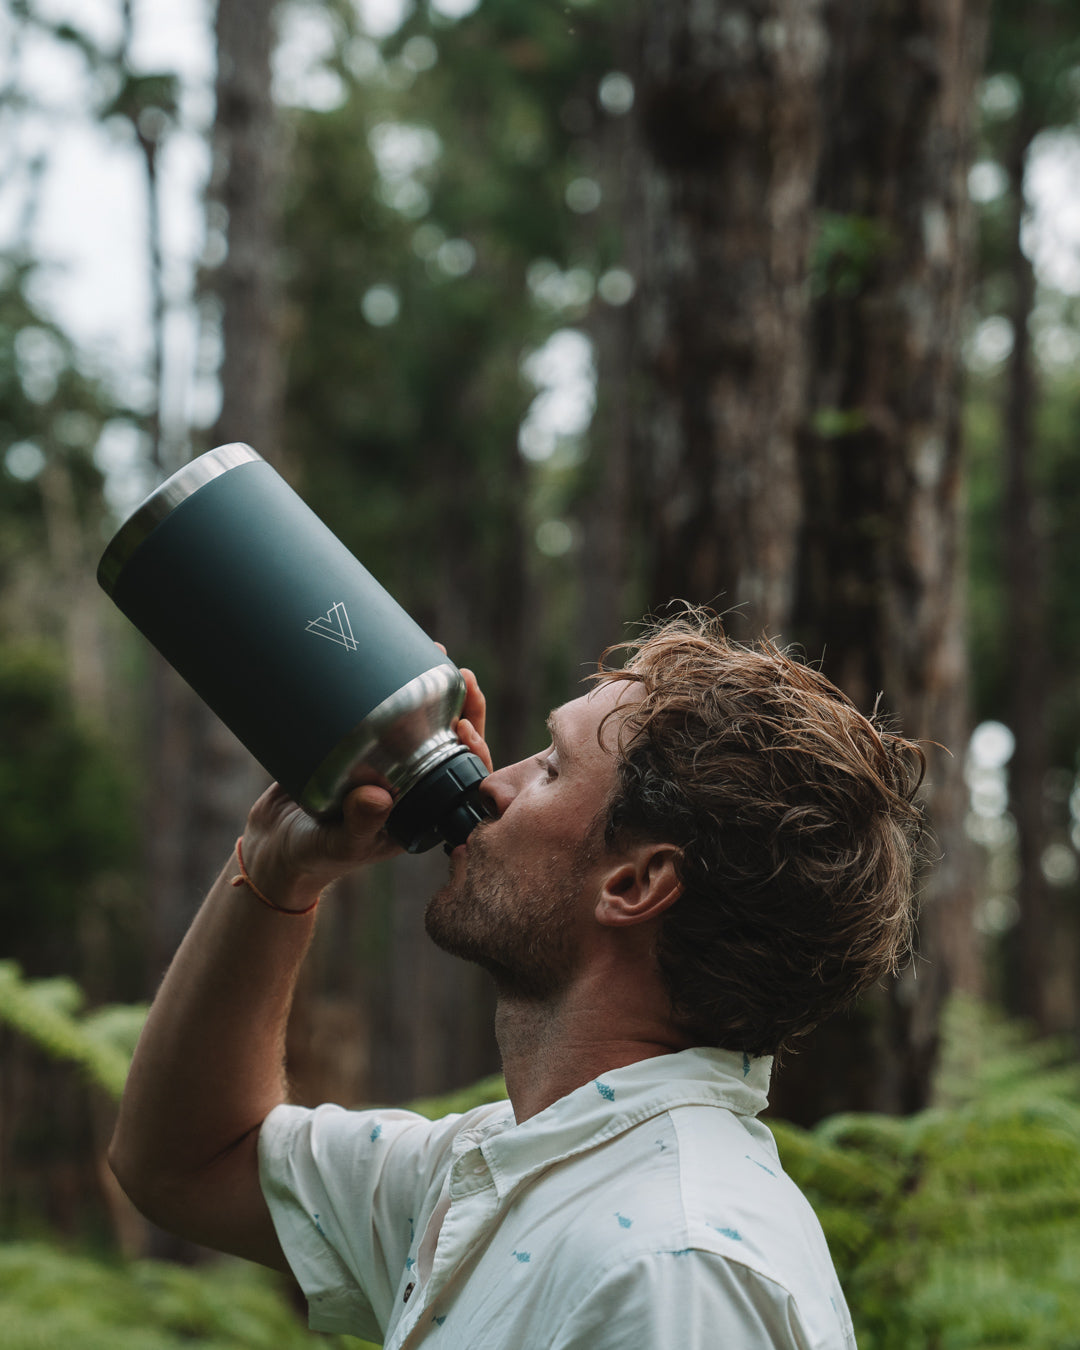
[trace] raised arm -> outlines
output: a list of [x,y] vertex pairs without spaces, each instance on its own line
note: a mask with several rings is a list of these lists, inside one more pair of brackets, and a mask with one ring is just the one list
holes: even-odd
[[[285,1028],[296,980],[314,928],[315,909],[309,908],[326,886],[362,864],[398,852],[383,830],[393,802],[387,790],[371,783],[354,790],[347,800],[342,824],[318,825],[275,785],[262,796],[249,814],[240,849],[252,886],[232,884],[241,870],[235,854],[216,880],[166,974],[137,1047],[108,1157],[122,1188],[144,1214],[160,1226],[189,1239],[281,1269],[286,1269],[258,1181],[257,1140],[262,1120],[287,1097],[284,1069]],[[491,765],[483,736],[483,699],[472,676],[467,674],[469,720],[458,724],[462,740]]]
[[[137,1047],[108,1157],[121,1185],[139,1209],[160,1226],[192,1240],[284,1269],[284,1264],[259,1187],[256,1148],[260,1123],[287,1095],[283,1068],[285,1028],[296,979],[314,929],[315,910],[284,914],[264,903],[248,885],[232,885],[240,870],[234,854],[216,880],[166,974]],[[364,861],[388,854],[393,848],[380,833],[392,803],[388,792],[376,786],[360,787],[346,802],[345,824],[333,830],[317,828],[275,785],[253,807],[243,834],[242,852],[247,871],[258,891],[284,909],[304,911],[326,885]]]

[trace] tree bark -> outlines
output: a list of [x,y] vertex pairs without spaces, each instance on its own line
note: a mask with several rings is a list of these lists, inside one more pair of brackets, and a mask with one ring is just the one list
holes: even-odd
[[[214,145],[218,181],[210,186],[229,210],[228,255],[213,282],[223,305],[224,353],[221,370],[222,410],[212,433],[213,444],[246,439],[268,458],[276,458],[277,399],[279,394],[272,253],[275,213],[276,148],[271,131],[275,124],[270,94],[274,0],[219,0],[217,16],[218,73]],[[247,809],[268,779],[247,751],[169,666],[155,656],[152,667],[152,735],[146,856],[150,882],[147,942],[150,987],[155,989],[205,894],[242,829]],[[199,1249],[151,1228],[148,1247],[154,1256],[185,1261],[198,1259]]]
[[[728,622],[735,637],[775,634],[797,641],[868,712],[881,690],[907,734],[947,744],[956,758],[933,754],[928,801],[939,861],[923,883],[922,954],[914,972],[851,1020],[833,1019],[779,1077],[774,1094],[783,1112],[806,1122],[841,1109],[911,1110],[926,1102],[942,999],[950,988],[978,988],[962,762],[967,735],[959,396],[961,320],[969,250],[967,188],[974,89],[984,49],[986,0],[835,0],[827,6],[759,0],[752,4],[653,3],[644,18],[640,78],[643,248],[637,367],[648,380],[644,443],[654,537],[650,595],[655,605],[675,596],[742,607]],[[814,212],[817,223],[813,269],[807,260]]]
[[642,248],[636,367],[648,382],[648,411],[642,420],[642,459],[650,468],[646,494],[654,530],[648,588],[650,604],[661,607],[673,596],[737,608],[728,622],[734,636],[781,630],[790,611],[800,505],[796,448],[806,378],[807,256],[811,235],[813,193],[821,141],[817,91],[825,48],[821,0],[757,0],[737,5],[716,0],[660,0],[648,6],[642,27],[637,123],[641,144]]
[[212,435],[216,444],[239,438],[250,441],[263,457],[278,464],[282,452],[279,437],[281,398],[280,294],[276,278],[282,138],[271,91],[271,61],[274,45],[276,0],[219,0],[216,25],[218,72],[216,85],[215,172],[212,193],[228,213],[228,256],[214,278],[213,289],[222,302],[223,324],[222,408]]
[[1050,668],[1046,637],[1045,545],[1034,465],[1036,442],[1034,419],[1038,394],[1030,328],[1036,297],[1035,271],[1021,244],[1026,209],[1024,191],[1026,157],[1037,129],[1023,108],[1008,149],[1006,166],[1013,209],[1010,234],[1009,272],[1012,283],[1013,348],[1008,360],[1003,414],[1005,487],[1003,526],[1007,564],[1009,722],[1016,738],[1010,769],[1010,808],[1017,827],[1017,896],[1019,913],[1014,942],[1008,943],[1006,1003],[1043,1032],[1066,1029],[1057,1019],[1053,991],[1057,983],[1048,973],[1060,964],[1054,946],[1050,890],[1041,866],[1048,838],[1045,786],[1050,763],[1045,713],[1050,704]]
[[[274,255],[278,153],[275,115],[270,94],[275,0],[219,0],[216,29],[218,49],[217,110],[214,129],[216,181],[210,188],[228,210],[228,256],[212,281],[223,308],[224,354],[221,372],[222,408],[212,434],[213,444],[247,440],[267,459],[278,459],[277,433],[279,392]],[[149,943],[150,977],[154,987],[243,824],[247,809],[266,778],[247,752],[170,668],[154,661],[154,711],[147,863],[152,880]]]
[[[581,537],[575,542],[578,588],[572,671],[575,676],[591,671],[604,649],[624,638],[624,623],[641,603],[641,560],[634,541],[641,536],[639,515],[643,505],[634,484],[643,481],[636,462],[635,426],[638,412],[632,365],[632,346],[639,296],[614,306],[604,301],[602,295],[589,314],[587,329],[593,342],[598,380],[598,395],[584,475],[584,491],[576,514]],[[641,213],[638,140],[629,111],[608,116],[597,132],[596,172],[604,201],[618,203],[624,219],[639,220]],[[629,75],[640,104],[639,41],[634,23],[623,23],[613,35],[613,69]],[[622,235],[617,262],[638,287],[642,271],[639,233],[631,228]]]
[[[931,747],[926,800],[932,834],[916,962],[897,985],[865,1003],[857,1017],[824,1028],[781,1078],[777,1106],[804,1123],[835,1109],[915,1110],[927,1103],[942,1001],[951,990],[979,991],[980,967],[973,923],[973,873],[963,824],[967,808],[963,761],[968,732],[964,612],[964,553],[960,405],[962,319],[970,252],[967,174],[971,158],[971,111],[986,38],[983,0],[911,5],[878,0],[833,7],[824,115],[830,134],[818,194],[822,230],[812,344],[811,410],[800,449],[805,507],[792,631],[830,676],[867,710],[884,690],[883,708],[909,736],[947,746],[950,755]],[[849,1067],[827,1100],[820,1084],[840,1056]]]

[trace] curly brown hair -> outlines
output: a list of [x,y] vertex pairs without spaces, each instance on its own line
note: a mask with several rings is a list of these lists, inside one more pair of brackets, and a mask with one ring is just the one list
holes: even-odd
[[[780,1054],[792,1041],[896,968],[910,950],[914,911],[913,891],[923,813],[914,800],[926,766],[920,747],[867,719],[826,677],[768,640],[744,646],[729,641],[715,613],[692,610],[647,628],[640,638],[608,650],[594,679],[630,681],[640,686],[641,700],[620,706],[617,784],[604,821],[604,843],[646,839],[676,844],[682,893],[662,919],[656,955],[678,1021],[697,1042],[757,1055]],[[628,653],[621,670],[604,664],[615,650]]]

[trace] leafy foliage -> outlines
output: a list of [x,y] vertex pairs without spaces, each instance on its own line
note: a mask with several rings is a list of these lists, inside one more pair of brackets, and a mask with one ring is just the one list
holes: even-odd
[[[1007,326],[1004,356],[974,369],[967,390],[967,441],[969,446],[970,600],[973,691],[977,716],[1008,717],[1010,632],[1007,623],[1005,559],[1001,536],[1008,488],[1005,481],[1009,350],[1014,346],[1016,229],[1025,203],[1017,201],[1017,193],[1031,194],[1031,150],[1063,133],[1075,137],[1080,107],[1080,90],[1076,78],[1080,46],[1075,7],[1060,0],[995,0],[981,105],[979,168],[990,173],[992,188],[979,196],[977,265],[973,297],[975,319]],[[1057,292],[1039,267],[1036,306],[1027,323],[1036,358],[1030,477],[1037,497],[1037,527],[1045,553],[1046,595],[1030,597],[1032,605],[1044,605],[1050,664],[1045,718],[1054,764],[1073,767],[1080,736],[1080,708],[1074,672],[1080,645],[1080,624],[1074,599],[1078,560],[1075,523],[1080,506],[1075,434],[1078,394],[1074,357],[1045,359],[1055,337],[1075,347],[1079,322],[1075,295]],[[1027,255],[1034,257],[1026,223],[1021,225]]]
[[996,1021],[983,1009],[960,1001],[949,1012],[936,1106],[907,1120],[859,1114],[829,1118],[809,1134],[777,1121],[773,1125],[785,1167],[806,1193],[822,1221],[850,1305],[860,1350],[974,1350],[978,1347],[1009,1346],[1051,1350],[1080,1342],[1080,1071],[1068,1046],[1030,1042],[1018,1027]]
[[[568,581],[569,556],[554,562],[533,542],[538,526],[565,513],[579,487],[584,444],[562,445],[546,460],[527,461],[518,451],[518,431],[536,393],[522,363],[559,329],[588,323],[600,275],[620,258],[617,231],[603,211],[577,212],[566,201],[571,183],[592,183],[606,118],[596,91],[613,62],[606,6],[490,0],[457,23],[440,22],[421,6],[381,48],[356,30],[351,6],[334,5],[337,46],[329,65],[343,86],[343,102],[329,112],[296,112],[283,229],[288,316],[285,439],[289,464],[298,470],[306,498],[416,619],[475,665],[491,690],[509,678],[507,650],[563,651],[567,626],[546,631],[545,615],[551,592]],[[497,696],[490,710],[497,738],[520,734],[521,710],[504,715]],[[521,613],[531,607],[529,632],[521,634]]]
[[[301,1350],[313,1341],[280,1289],[280,1282],[269,1273],[244,1263],[228,1262],[196,1270],[154,1261],[115,1266],[89,1257],[73,1255],[42,1244],[14,1243],[0,1246],[0,1316],[3,1320],[5,1350],[135,1350],[176,1350],[196,1344],[203,1350]],[[363,1343],[348,1337],[319,1338],[330,1347],[361,1347]]]
[[44,641],[0,642],[0,854],[5,859],[0,885],[0,910],[8,953],[44,966],[63,969],[66,961],[56,953],[63,948],[96,879],[127,862],[133,845],[128,782],[103,734],[81,717],[73,706],[59,649]]
[[0,961],[0,1022],[13,1028],[55,1059],[75,1064],[91,1082],[116,1099],[121,1095],[136,1041],[147,1011],[142,1005],[112,1005],[83,1014],[83,994],[75,982],[66,978],[26,981],[15,962]]
[[[934,1108],[907,1119],[855,1114],[833,1117],[808,1132],[780,1121],[771,1122],[786,1169],[809,1198],[821,1220],[851,1308],[860,1350],[987,1350],[998,1345],[1053,1350],[1080,1343],[1080,1070],[1068,1046],[1029,1040],[1023,1029],[997,1020],[980,1006],[957,1001],[948,1014],[941,1074]],[[72,1339],[84,1348],[162,1350],[194,1338],[210,1348],[299,1345],[309,1341],[276,1284],[263,1273],[230,1262],[193,1272],[147,1262],[118,1268],[42,1246],[16,1243],[0,1247],[0,1305],[11,1350],[58,1350]],[[9,964],[0,966],[0,1016],[53,1054],[78,1064],[100,1085],[116,1093],[142,1010],[111,1008],[80,1019],[78,990],[67,981],[24,982]],[[444,1097],[413,1104],[432,1118],[505,1097],[504,1083],[496,1076]],[[356,1346],[349,1337],[331,1343]]]
[[[124,413],[101,383],[82,372],[71,340],[33,304],[28,294],[35,278],[35,268],[23,258],[0,256],[0,534],[0,578],[8,589],[25,572],[27,559],[51,562],[57,547],[47,528],[49,521],[41,486],[62,475],[73,516],[97,540],[102,513],[101,476],[90,454],[108,420]],[[15,617],[9,594],[0,615],[9,624]],[[16,590],[15,599],[25,602],[25,596]],[[52,597],[51,611],[61,597]]]

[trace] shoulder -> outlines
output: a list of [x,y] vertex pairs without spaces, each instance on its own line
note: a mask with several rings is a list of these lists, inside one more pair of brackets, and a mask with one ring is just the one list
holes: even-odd
[[771,1306],[787,1303],[804,1324],[807,1345],[847,1344],[843,1337],[853,1339],[849,1314],[822,1227],[808,1200],[784,1170],[771,1131],[757,1118],[709,1112],[707,1108],[689,1107],[672,1114],[672,1128],[678,1143],[682,1208],[690,1243],[755,1278],[752,1286],[767,1293]]
[[678,1156],[681,1203],[690,1230],[698,1239],[758,1270],[764,1276],[784,1282],[809,1270],[832,1273],[832,1263],[820,1224],[804,1194],[785,1172],[770,1130],[759,1120],[697,1105],[675,1109],[668,1117]]
[[855,1338],[843,1303],[807,1307],[786,1289],[751,1269],[712,1252],[691,1247],[687,1250],[644,1254],[614,1265],[569,1309],[552,1343],[552,1350],[610,1350],[629,1345],[647,1345],[654,1350],[688,1346],[722,1345],[727,1350],[855,1350]]
[[674,1350],[678,1347],[722,1344],[726,1350],[856,1350],[850,1322],[843,1304],[806,1308],[789,1290],[748,1267],[711,1251],[694,1248],[646,1253],[612,1264],[567,1311],[552,1343],[552,1350],[610,1350],[632,1344],[650,1345],[651,1350]]
[[[692,1332],[698,1322],[748,1328],[746,1346],[821,1346],[839,1350],[851,1343],[850,1319],[821,1228],[806,1199],[782,1169],[770,1132],[761,1123],[714,1105],[681,1105],[641,1121],[563,1167],[556,1166],[543,1182],[547,1197],[536,1196],[538,1221],[531,1235],[538,1267],[545,1262],[545,1247],[565,1293],[574,1290],[575,1322],[596,1326],[610,1318],[632,1339],[634,1320],[659,1318],[666,1327],[682,1327],[687,1334],[682,1344],[709,1343]],[[795,1340],[765,1334],[773,1324],[800,1328]],[[679,1344],[666,1335],[655,1344]],[[560,1216],[557,1232],[548,1217]]]
[[783,1170],[770,1130],[760,1122],[715,1105],[691,1103],[672,1107],[621,1127],[591,1147],[556,1164],[542,1181],[544,1205],[555,1191],[566,1191],[565,1201],[575,1207],[575,1232],[595,1250],[608,1247],[605,1238],[615,1235],[623,1249],[672,1250],[700,1248],[752,1267],[766,1278],[783,1283],[793,1269],[797,1274],[817,1264],[831,1272],[832,1266],[821,1228],[807,1200]]

